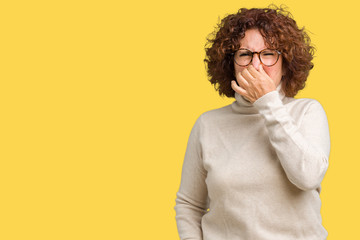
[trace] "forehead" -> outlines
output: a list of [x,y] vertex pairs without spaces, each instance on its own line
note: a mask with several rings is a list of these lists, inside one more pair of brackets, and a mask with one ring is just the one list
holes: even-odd
[[254,29],[250,29],[245,32],[245,34],[244,38],[240,39],[239,43],[241,48],[246,48],[253,51],[259,51],[265,48],[267,48],[265,40],[259,31],[260,30]]

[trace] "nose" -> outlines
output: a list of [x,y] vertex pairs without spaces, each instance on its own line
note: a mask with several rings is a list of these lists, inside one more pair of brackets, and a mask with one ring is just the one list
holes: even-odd
[[259,56],[259,55],[258,53],[254,53],[252,61],[252,65],[253,65],[255,69],[259,71],[259,67],[261,63]]

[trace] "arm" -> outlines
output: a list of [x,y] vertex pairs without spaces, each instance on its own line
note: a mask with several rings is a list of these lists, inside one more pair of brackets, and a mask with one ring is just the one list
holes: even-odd
[[201,222],[202,216],[207,212],[207,187],[205,182],[206,172],[202,163],[202,151],[199,137],[200,133],[201,115],[196,122],[190,134],[188,142],[182,169],[181,183],[178,193],[177,191],[176,205],[174,208],[176,212],[176,218],[179,235],[182,240],[202,240],[202,233]]
[[328,167],[328,159],[330,151],[330,139],[327,118],[325,113],[320,103],[314,100],[310,103],[306,112],[299,126],[295,123],[280,99],[278,91],[272,91],[262,96],[253,103],[265,120],[265,124],[269,134],[270,141],[275,150],[283,168],[290,182],[291,182],[299,188],[303,190],[309,190],[318,188],[323,178]]

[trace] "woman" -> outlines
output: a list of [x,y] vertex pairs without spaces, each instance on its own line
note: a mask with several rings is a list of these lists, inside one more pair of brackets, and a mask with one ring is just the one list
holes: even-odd
[[269,239],[284,240],[296,239],[307,240],[326,240],[327,232],[322,225],[320,212],[321,202],[319,195],[321,190],[321,182],[328,167],[328,160],[330,149],[330,139],[326,114],[318,101],[311,99],[293,99],[299,90],[303,89],[309,72],[312,68],[313,48],[310,44],[310,39],[303,29],[299,29],[289,13],[281,8],[271,7],[263,9],[241,9],[235,14],[229,15],[223,19],[213,38],[207,40],[210,46],[206,49],[206,61],[209,79],[219,93],[228,97],[235,97],[236,101],[224,107],[203,113],[197,120],[190,134],[183,165],[181,182],[176,201],[176,218],[180,239],[229,240]]

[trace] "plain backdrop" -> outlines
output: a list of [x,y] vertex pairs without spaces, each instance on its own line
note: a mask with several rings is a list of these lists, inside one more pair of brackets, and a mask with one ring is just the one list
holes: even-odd
[[325,109],[329,121],[331,141],[330,165],[323,181],[321,194],[323,225],[329,233],[328,240],[359,238],[358,224],[359,204],[358,184],[360,179],[358,150],[359,124],[359,63],[360,55],[358,25],[360,4],[356,1],[270,1],[262,0],[226,1],[108,1],[3,1],[0,5],[0,122],[0,239],[78,239],[178,239],[174,208],[176,195],[180,182],[182,164],[190,131],[198,116],[206,111],[231,104],[235,99],[221,98],[207,79],[204,62],[206,37],[212,32],[220,19],[242,7],[266,7],[271,3],[286,4],[299,26],[307,29],[316,48],[315,67],[311,72],[305,89],[296,96],[317,99]]

